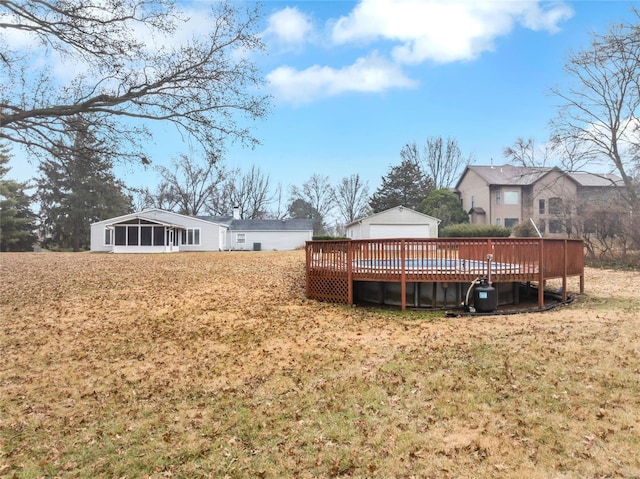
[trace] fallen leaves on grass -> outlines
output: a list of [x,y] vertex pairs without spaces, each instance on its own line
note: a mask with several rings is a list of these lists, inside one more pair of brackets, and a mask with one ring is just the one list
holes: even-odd
[[2,254],[1,258],[0,473],[12,477],[320,477],[343,476],[366,477],[595,477],[640,475],[636,436],[640,427],[640,310],[637,273],[587,270],[587,294],[572,305],[542,314],[472,318],[435,318],[314,302],[304,298],[304,252],[204,253],[161,255],[49,254]]

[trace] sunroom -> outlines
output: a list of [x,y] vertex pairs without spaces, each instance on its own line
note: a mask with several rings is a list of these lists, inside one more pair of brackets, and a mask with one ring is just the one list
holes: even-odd
[[178,252],[181,237],[185,229],[184,227],[155,220],[150,220],[137,217],[107,225],[104,230],[104,244],[111,247],[113,253],[145,253]]

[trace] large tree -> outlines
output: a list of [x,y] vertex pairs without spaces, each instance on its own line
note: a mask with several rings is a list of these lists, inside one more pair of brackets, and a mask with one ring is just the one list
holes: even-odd
[[[144,146],[152,124],[162,122],[173,124],[182,135],[199,142],[212,158],[219,158],[226,141],[238,141],[251,146],[257,143],[239,116],[252,120],[263,117],[269,106],[269,97],[257,93],[264,80],[249,54],[264,49],[258,31],[259,11],[255,5],[245,10],[234,2],[211,2],[206,32],[198,33],[189,22],[189,15],[198,15],[202,12],[187,12],[180,2],[169,0],[86,0],[78,1],[2,0],[0,6],[0,138],[25,147],[35,154],[58,155],[65,146],[57,143],[57,138],[68,130],[77,114],[92,115],[96,138],[110,141],[93,143],[93,153],[121,159],[132,158],[148,161]],[[64,69],[65,75],[53,73]]]
[[291,187],[291,198],[290,205],[295,204],[301,204],[295,200],[302,200],[309,208],[308,212],[313,215],[308,217],[314,219],[314,233],[318,235],[326,233],[326,222],[334,206],[334,190],[330,183],[328,175],[313,174],[301,187],[295,186]]
[[160,207],[161,202],[166,209],[174,210],[178,213],[185,215],[195,216],[202,213],[214,194],[219,185],[223,182],[227,174],[223,166],[218,162],[209,161],[192,155],[183,154],[173,160],[170,168],[161,166],[157,168],[162,178],[155,196],[156,204]]
[[262,219],[268,217],[268,207],[275,197],[275,193],[271,192],[270,176],[262,172],[256,165],[252,165],[250,169],[244,173],[238,169],[231,171],[225,181],[214,195],[209,205],[209,210],[215,214],[229,214],[233,208],[238,208],[241,219]]
[[401,205],[413,209],[417,209],[422,201],[430,192],[433,188],[433,181],[425,175],[423,170],[418,162],[414,160],[406,158],[402,158],[401,163],[395,166],[391,166],[387,175],[382,178],[382,183],[372,197],[369,204],[374,213],[380,212]]
[[471,161],[472,157],[463,155],[456,139],[450,137],[445,140],[440,136],[438,137],[429,137],[420,149],[415,142],[405,145],[400,153],[402,159],[419,164],[425,172],[423,173],[432,180],[434,188],[438,189],[451,187],[459,177],[463,170]]
[[461,206],[460,200],[457,195],[446,188],[442,188],[433,191],[420,203],[419,211],[441,220],[440,228],[444,228],[450,225],[470,222],[467,214]]
[[6,166],[10,158],[8,146],[0,144],[0,251],[32,251],[37,239],[35,234],[36,224],[36,216],[31,207],[32,197],[25,192],[29,185],[5,178],[10,169]]
[[313,229],[314,235],[322,235],[326,233],[326,227],[323,216],[308,202],[301,198],[297,198],[290,201],[287,212],[290,218],[299,219],[313,219]]
[[600,163],[620,176],[624,184],[625,197],[635,216],[640,215],[640,203],[631,172],[640,162],[640,11],[636,10],[634,21],[613,24],[605,35],[593,35],[590,48],[572,53],[565,68],[569,81],[568,86],[552,89],[553,93],[562,101],[557,117],[552,122],[554,143],[567,171],[593,170],[595,164]]
[[40,163],[39,168],[41,175],[37,181],[41,223],[46,240],[46,246],[69,249],[77,252],[90,246],[90,223],[131,212],[131,198],[124,193],[124,185],[116,179],[112,171],[112,162],[107,158],[95,155],[94,143],[100,141],[94,136],[90,123],[82,117],[76,117],[73,128],[68,134],[67,138],[61,138],[55,143],[61,147],[53,150],[57,155]]
[[369,210],[369,194],[368,183],[362,180],[359,174],[353,174],[347,177],[344,177],[335,189],[335,203],[346,225],[366,215]]

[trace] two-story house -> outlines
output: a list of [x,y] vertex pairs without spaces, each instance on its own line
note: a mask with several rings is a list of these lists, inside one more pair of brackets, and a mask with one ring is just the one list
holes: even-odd
[[466,168],[454,189],[460,198],[462,206],[469,214],[471,223],[512,227],[523,221],[533,220],[541,232],[547,236],[570,236],[574,233],[576,217],[588,206],[598,203],[604,204],[618,194],[623,181],[614,175],[598,175],[587,173],[567,173],[556,167],[530,168],[506,164],[499,166],[470,165]]

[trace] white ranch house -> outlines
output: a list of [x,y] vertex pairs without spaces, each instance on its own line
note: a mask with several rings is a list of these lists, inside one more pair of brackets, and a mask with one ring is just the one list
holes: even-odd
[[158,209],[149,209],[105,220],[91,224],[91,251],[98,252],[129,253],[157,253],[187,251],[256,250],[291,250],[303,247],[305,242],[312,239],[313,229],[312,220],[302,219],[274,220],[240,220],[234,210],[234,217],[216,217],[210,216],[192,217]]
[[355,221],[346,226],[346,236],[351,239],[369,239],[400,238],[438,238],[438,227],[441,221],[434,217],[424,214],[403,206],[398,206]]

